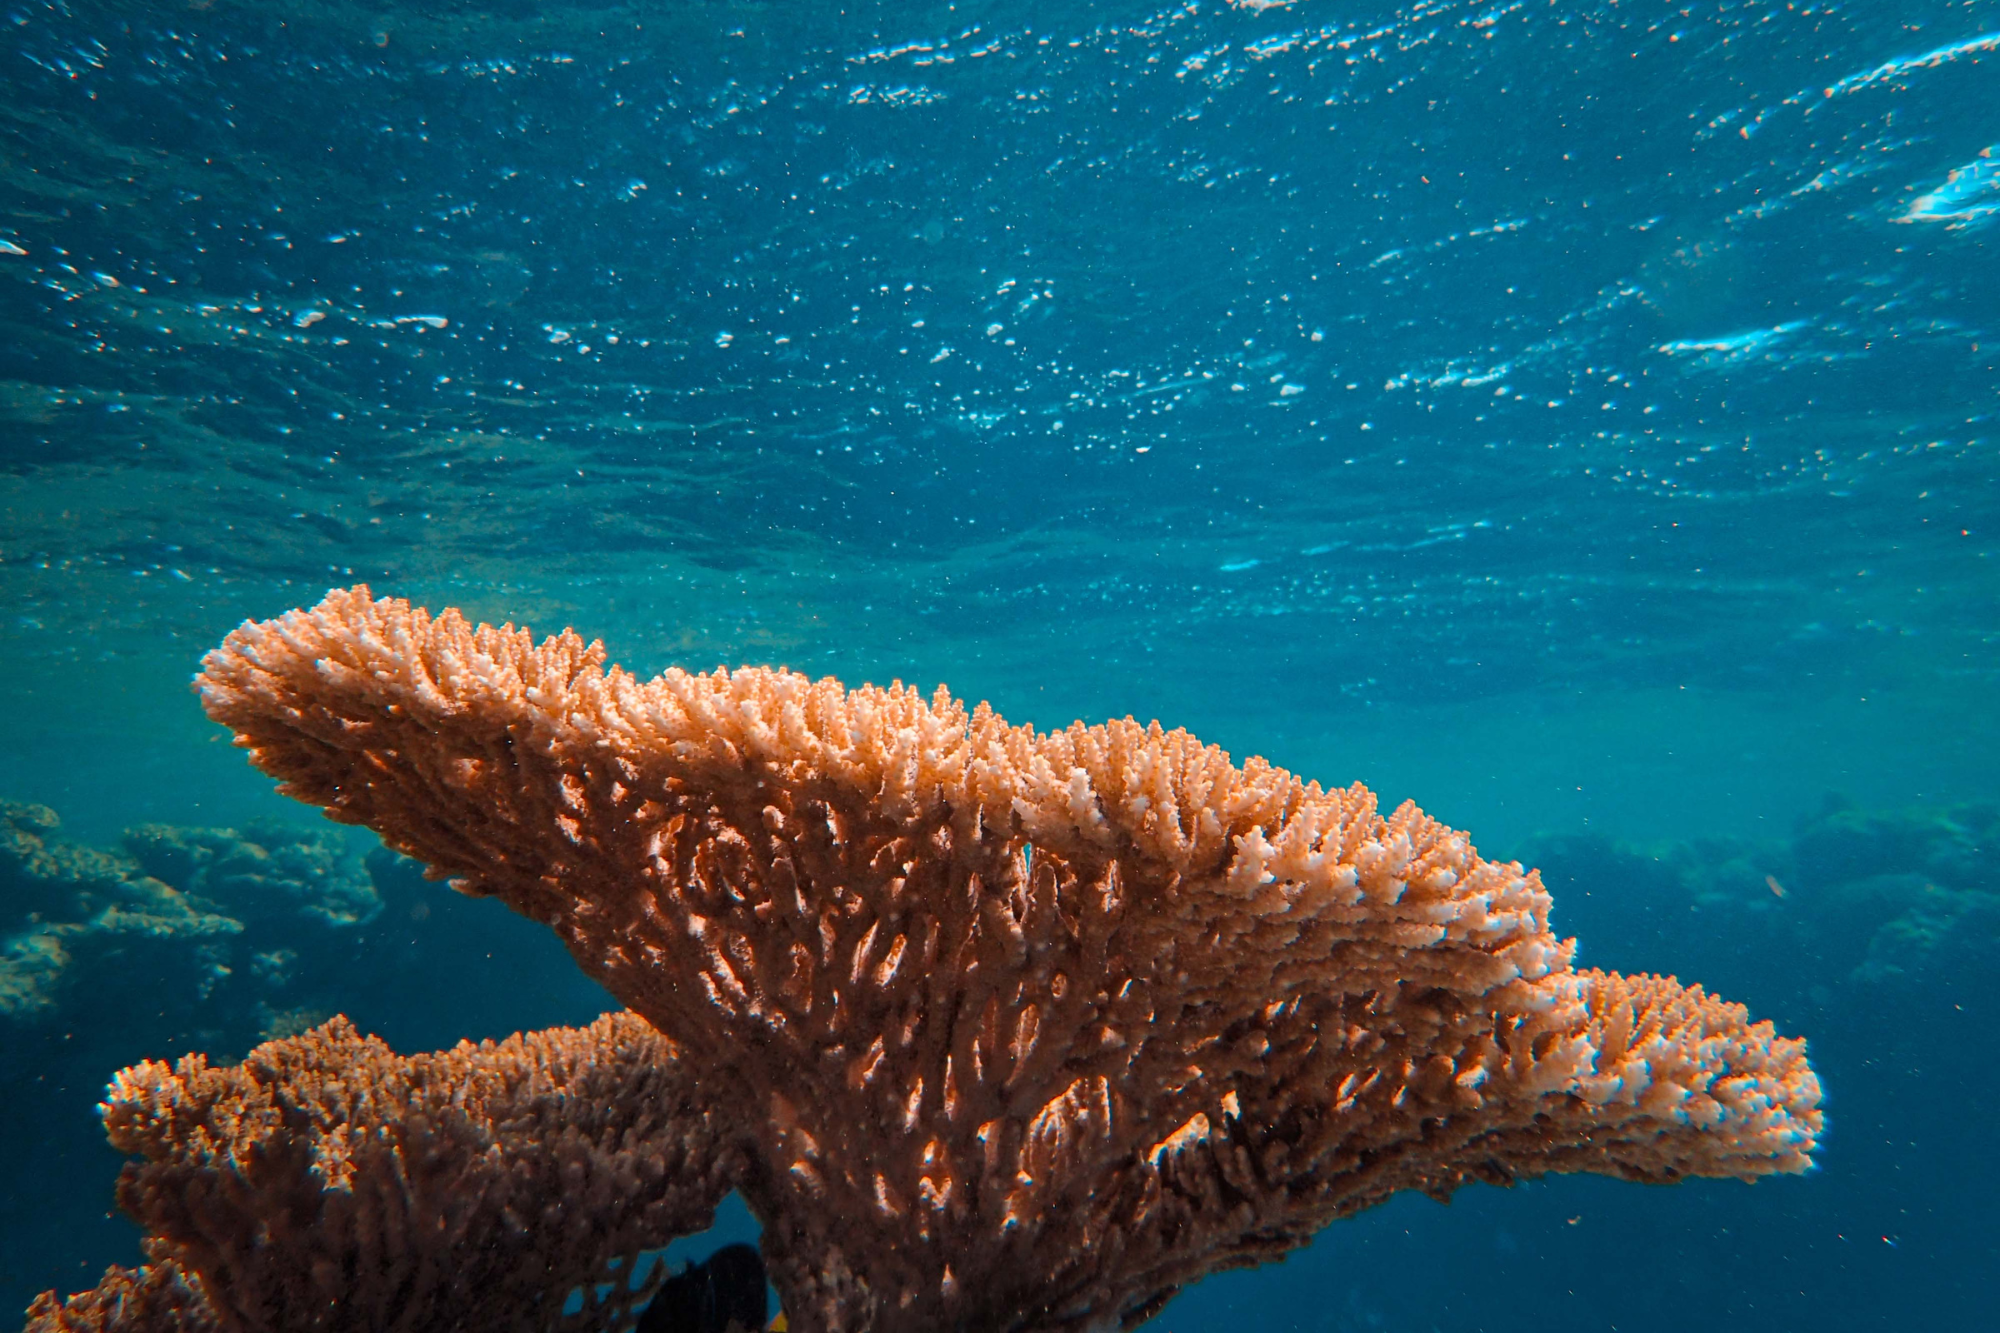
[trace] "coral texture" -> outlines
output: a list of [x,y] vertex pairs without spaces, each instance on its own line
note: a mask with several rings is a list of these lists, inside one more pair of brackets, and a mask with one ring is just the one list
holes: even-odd
[[[112,1144],[135,1157],[119,1180],[119,1203],[149,1231],[147,1270],[111,1270],[98,1289],[58,1306],[49,1294],[31,1311],[31,1328],[219,1329],[224,1333],[470,1328],[541,1333],[619,1328],[651,1291],[630,1281],[640,1253],[705,1228],[737,1171],[667,1041],[640,1018],[618,1013],[580,1030],[560,1028],[405,1058],[338,1018],[304,1035],[262,1044],[239,1066],[213,1068],[199,1055],[127,1068],[114,1079],[103,1114]],[[121,1294],[146,1298],[130,1312],[112,1298]],[[564,1314],[565,1299],[581,1292],[582,1307]]]
[[96,1287],[59,1301],[54,1292],[43,1292],[29,1306],[24,1333],[219,1333],[213,1310],[195,1282],[171,1259],[162,1259],[138,1269],[109,1267]]
[[757,669],[635,680],[571,632],[545,640],[353,591],[230,635],[197,679],[207,709],[287,791],[556,930],[585,970],[674,1041],[710,1104],[740,1107],[748,1197],[794,1329],[1077,1329],[1135,1323],[1203,1273],[1276,1257],[1328,1222],[1411,1187],[1443,1197],[1463,1182],[1587,1170],[1652,1181],[1804,1170],[1819,1132],[1818,1087],[1800,1043],[1673,979],[1573,971],[1535,873],[1478,858],[1466,837],[1407,804],[1384,818],[1365,787],[1326,790],[1254,757],[1241,767],[1185,733],[1124,721],[1043,734],[950,699]]

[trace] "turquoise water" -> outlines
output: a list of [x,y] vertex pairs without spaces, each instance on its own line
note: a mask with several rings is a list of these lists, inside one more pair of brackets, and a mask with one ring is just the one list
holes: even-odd
[[[1990,1322],[1996,961],[1988,803],[1998,800],[2000,409],[2000,4],[1572,4],[794,5],[83,3],[0,9],[0,685],[17,703],[0,745],[0,797],[52,807],[70,838],[109,849],[131,825],[314,827],[244,766],[186,691],[197,658],[229,629],[350,583],[552,631],[572,623],[637,671],[766,661],[859,681],[943,682],[1018,721],[1151,717],[1332,783],[1359,780],[1471,830],[1483,852],[1540,857],[1584,962],[1697,977],[1810,1038],[1830,1097],[1823,1169],[1808,1178],[1650,1190],[1588,1178],[1398,1202],[1333,1230],[1281,1267],[1211,1280],[1169,1307],[1158,1328],[1457,1329],[1877,1328]],[[130,1227],[104,1217],[117,1164],[90,1117],[104,1077],[131,1059],[253,1041],[247,962],[221,990],[82,998],[0,1024],[15,1099],[0,1187],[0,1296],[15,1303],[137,1257]],[[313,937],[301,1007],[346,1010],[406,1048],[590,1017],[603,1001],[550,942],[474,911],[421,943],[454,984],[419,984],[345,937]],[[505,986],[478,972],[494,950],[519,961]]]

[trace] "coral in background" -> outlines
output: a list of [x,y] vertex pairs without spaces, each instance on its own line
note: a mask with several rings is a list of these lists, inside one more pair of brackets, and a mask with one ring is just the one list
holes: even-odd
[[1653,1181],[1803,1170],[1819,1132],[1818,1086],[1799,1043],[1673,979],[1573,971],[1535,874],[1478,858],[1466,838],[1407,805],[1385,819],[1364,787],[1329,792],[1255,759],[1241,768],[1185,734],[1122,722],[1043,735],[953,702],[757,669],[638,682],[568,632],[536,646],[526,633],[465,625],[354,589],[271,623],[244,626],[204,661],[203,703],[287,790],[555,929],[583,968],[671,1037],[706,1097],[735,1108],[749,1198],[795,1329],[1079,1329],[1140,1322],[1186,1281],[1285,1253],[1326,1222],[1413,1187],[1443,1197],[1461,1184],[1581,1169]]
[[[557,1029],[404,1058],[339,1018],[305,1034],[257,1047],[239,1067],[216,1068],[199,1056],[129,1067],[113,1081],[103,1113],[112,1144],[133,1157],[119,1181],[119,1203],[148,1230],[149,1267],[139,1273],[114,1269],[96,1291],[59,1303],[47,1293],[30,1309],[29,1330],[129,1327],[138,1330],[214,1327],[227,1333],[466,1328],[488,1333],[570,1333],[622,1327],[658,1282],[633,1282],[640,1253],[705,1228],[738,1170],[669,1044],[639,1018],[620,1013],[581,1029]],[[119,1298],[138,1295],[144,1308],[107,1317]]]
[[1640,847],[1589,834],[1533,838],[1522,850],[1553,883],[1564,884],[1569,908],[1647,915],[1666,949],[1700,958],[1705,972],[1741,968],[1748,982],[1761,960],[1781,951],[1810,963],[1820,991],[1837,984],[1893,987],[1979,984],[2000,958],[2000,806],[1973,802],[1935,810],[1863,811],[1841,796],[1829,796],[1819,810],[1799,820],[1789,840],[1696,839]]
[[269,824],[249,826],[243,831],[144,824],[125,831],[121,842],[145,873],[216,904],[244,922],[261,923],[294,913],[334,929],[367,923],[382,909],[381,899],[360,864],[339,839]]
[[1937,976],[1982,976],[1990,980],[2000,959],[2000,894],[1942,890],[1925,896],[1917,906],[1878,929],[1870,940],[1867,955],[1854,971],[1855,980],[1878,985],[1920,984]]
[[0,801],[0,925],[45,919],[74,920],[88,916],[116,896],[133,875],[134,867],[127,857],[65,842],[59,834],[60,822],[54,810],[38,804]]
[[144,873],[132,858],[63,841],[55,812],[39,805],[0,804],[0,927],[14,930],[0,945],[0,1021],[45,1017],[57,1008],[64,988],[87,976],[101,984],[133,969],[135,953],[153,953],[156,962],[184,965],[190,987],[203,997],[227,971],[227,939],[242,932],[243,923],[215,909],[215,905]]
[[273,941],[366,924],[381,910],[381,901],[360,864],[337,835],[270,825],[247,831],[144,825],[126,831],[122,853],[64,841],[56,813],[43,806],[0,803],[0,928],[14,930],[0,947],[0,1018],[46,1017],[60,1006],[65,988],[119,988],[141,977],[152,995],[179,990],[201,1001],[240,969],[263,990],[280,991],[291,978]]
[[15,1017],[34,1014],[52,1007],[55,982],[69,965],[70,957],[62,942],[63,928],[52,927],[28,931],[7,939],[0,948],[0,1015]]
[[1790,844],[1790,859],[1796,875],[1804,882],[1827,885],[1860,881],[1884,875],[1917,874],[1945,888],[2000,893],[2000,859],[1993,854],[2000,845],[2000,804],[1968,803],[1937,810],[1867,812],[1841,797],[1831,795],[1818,812],[1801,821]]

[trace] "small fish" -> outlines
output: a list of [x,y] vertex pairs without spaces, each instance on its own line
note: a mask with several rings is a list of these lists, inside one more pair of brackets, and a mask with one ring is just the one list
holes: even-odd
[[[724,1246],[704,1262],[692,1264],[667,1280],[639,1318],[635,1333],[758,1333],[766,1328],[769,1302],[765,1269],[757,1248],[741,1243]],[[784,1327],[782,1314],[769,1327],[777,1331]]]
[[1578,1225],[1582,1219],[1582,1215],[1577,1215],[1567,1219],[1567,1225],[1574,1226]]
[[1765,883],[1774,896],[1782,900],[1789,896],[1784,886],[1774,876],[1766,874]]

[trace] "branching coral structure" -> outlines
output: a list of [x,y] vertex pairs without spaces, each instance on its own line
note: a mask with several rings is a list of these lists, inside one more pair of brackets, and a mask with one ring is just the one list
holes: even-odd
[[352,589],[270,622],[246,624],[204,660],[203,705],[287,791],[556,930],[583,969],[666,1035],[708,1105],[734,1107],[746,1195],[793,1329],[1055,1330],[1132,1326],[1204,1273],[1277,1257],[1327,1223],[1410,1188],[1443,1197],[1462,1184],[1579,1170],[1659,1182],[1805,1170],[1820,1131],[1819,1088],[1801,1043],[1674,979],[1574,971],[1536,873],[1480,859],[1466,837],[1407,804],[1385,817],[1365,787],[1327,790],[1253,757],[1242,766],[1183,732],[1122,721],[1043,734],[954,700],[757,668],[636,680],[571,631],[542,641]]
[[213,1067],[200,1055],[133,1066],[114,1079],[103,1112],[112,1144],[135,1158],[119,1180],[120,1204],[149,1231],[147,1268],[110,1271],[96,1289],[59,1304],[50,1293],[30,1309],[29,1333],[205,1333],[475,1329],[581,1333],[622,1327],[651,1290],[631,1281],[641,1252],[705,1228],[738,1171],[667,1041],[639,1017],[618,1013],[582,1029],[560,1028],[405,1058],[341,1020],[255,1048],[241,1066]]
[[60,1300],[53,1291],[43,1293],[29,1305],[24,1333],[220,1333],[212,1308],[198,1285],[171,1258],[162,1258],[136,1269],[111,1266],[96,1287]]

